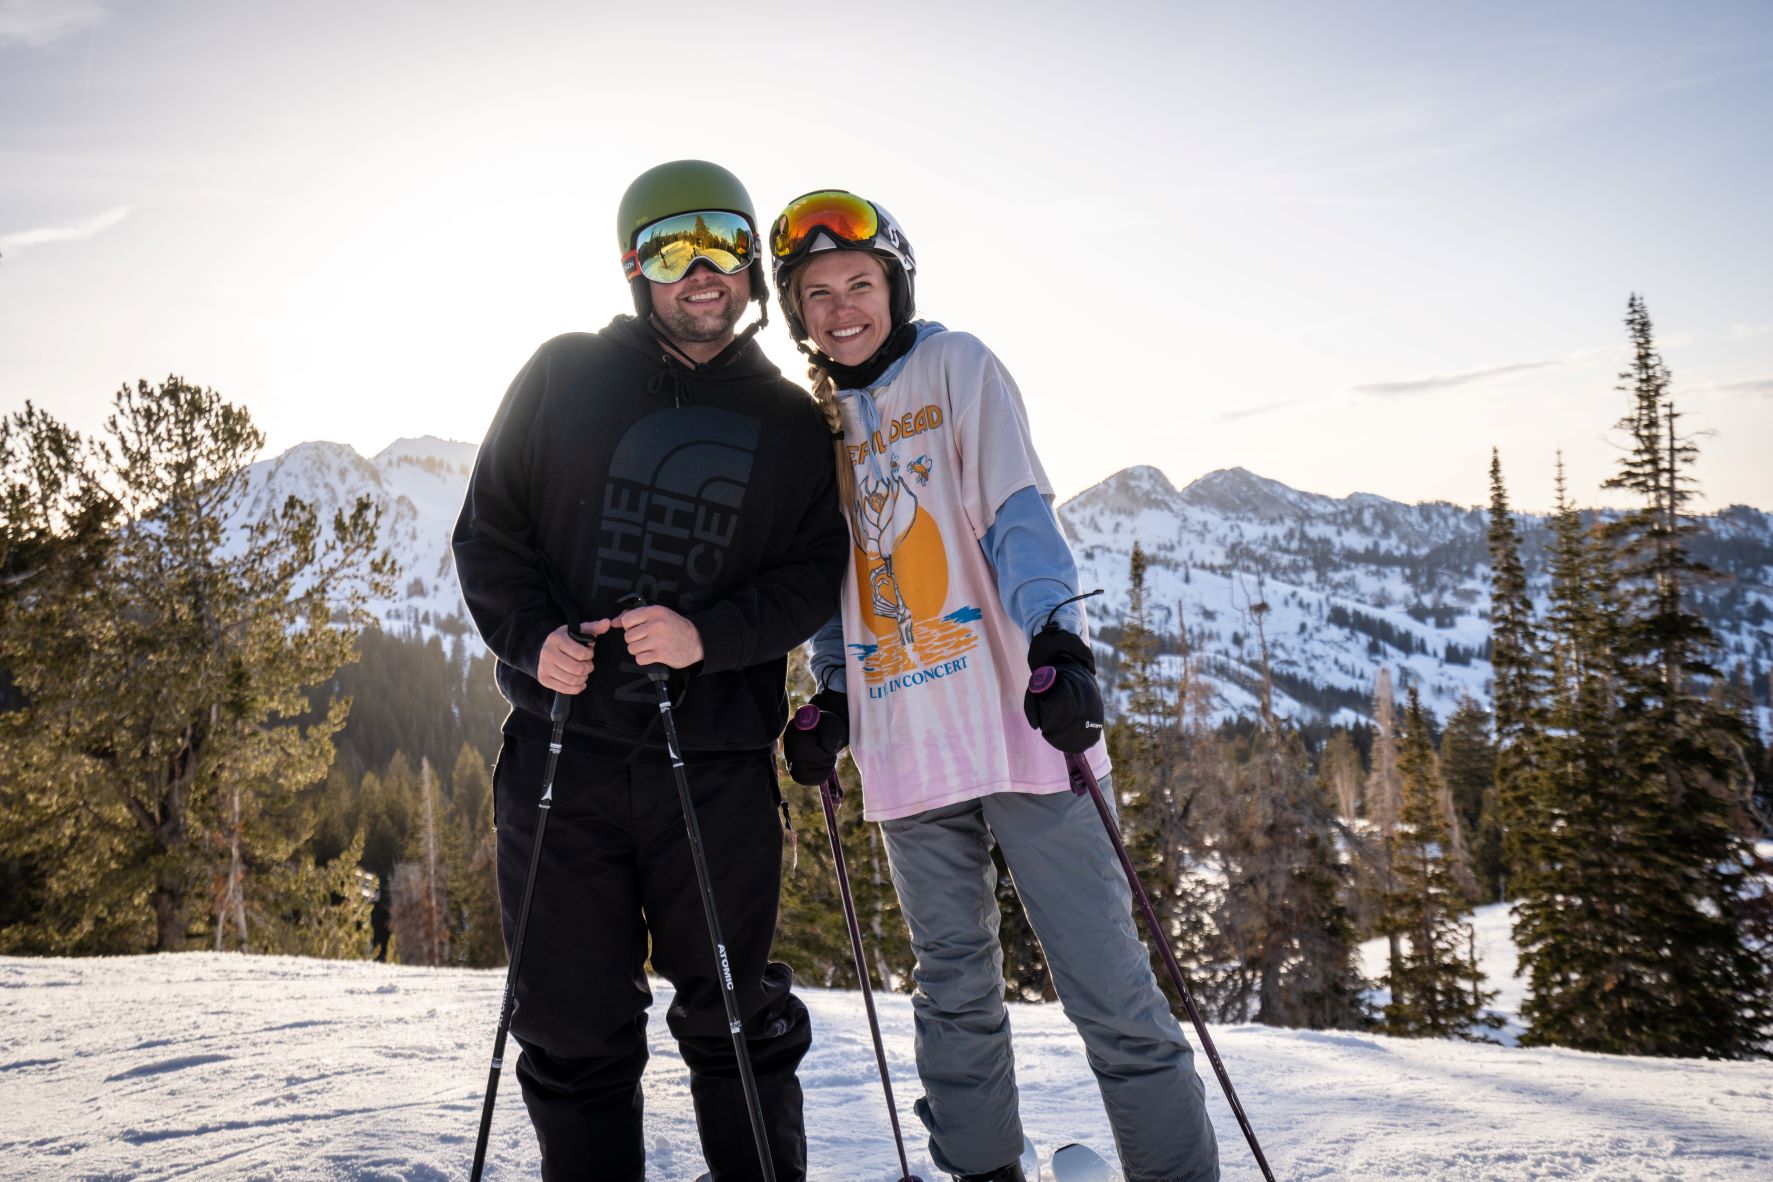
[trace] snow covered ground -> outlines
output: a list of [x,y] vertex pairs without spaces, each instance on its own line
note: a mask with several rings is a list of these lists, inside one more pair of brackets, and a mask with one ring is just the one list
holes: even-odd
[[[194,953],[85,960],[0,958],[0,1179],[346,1180],[353,1182],[440,1182],[467,1178],[502,983],[502,973]],[[1527,1180],[1531,1179],[1754,1180],[1773,1179],[1773,1064],[1641,1060],[1558,1051],[1237,1026],[1214,1029],[1215,1040],[1278,1179]],[[804,1067],[813,1179],[892,1182],[899,1177],[858,993],[806,990],[817,1038]],[[1077,1041],[1057,1007],[1016,1006],[1013,1013],[1026,1128],[1046,1152],[1073,1139],[1113,1152],[1104,1117]],[[688,1181],[702,1171],[684,1073],[662,1024],[670,989],[659,983],[647,1081],[647,1135],[654,1182]],[[509,1067],[496,1116],[488,1179],[534,1178],[537,1157]],[[918,1091],[911,1055],[909,1000],[889,995],[878,999],[904,1120]],[[1200,1057],[1228,1181],[1260,1177],[1204,1058]],[[1486,953],[1507,930],[1501,908],[1479,914]],[[912,1168],[930,1182],[939,1182],[919,1136],[912,1137]]]

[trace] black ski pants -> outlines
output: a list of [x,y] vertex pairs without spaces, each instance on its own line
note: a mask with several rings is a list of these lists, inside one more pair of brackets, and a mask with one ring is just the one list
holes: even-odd
[[[676,988],[666,1019],[686,1064],[703,1151],[715,1182],[754,1182],[761,1173],[673,773],[663,756],[643,753],[631,764],[595,759],[568,750],[560,758],[516,989],[512,1031],[523,1051],[516,1070],[540,1146],[544,1182],[641,1182],[645,1178],[641,1078],[648,1056],[645,1031],[651,996],[645,970],[650,945],[652,969]],[[782,836],[772,759],[758,755],[686,768],[778,1180],[800,1182],[805,1176],[804,1100],[795,1071],[812,1038],[806,1007],[791,993],[791,970],[768,959],[779,902]],[[494,775],[500,896],[507,946],[513,936],[536,828],[547,746],[507,736]]]

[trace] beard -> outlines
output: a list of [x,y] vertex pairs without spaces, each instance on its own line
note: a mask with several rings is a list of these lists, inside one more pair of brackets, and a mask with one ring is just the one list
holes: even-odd
[[733,297],[729,291],[729,298],[723,301],[713,311],[698,313],[690,310],[676,300],[654,301],[653,314],[667,334],[676,341],[689,344],[706,344],[720,341],[732,334],[734,327],[742,316],[749,301],[743,297]]

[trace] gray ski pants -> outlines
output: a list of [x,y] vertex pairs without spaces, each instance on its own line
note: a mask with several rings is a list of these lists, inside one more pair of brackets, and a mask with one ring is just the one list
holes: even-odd
[[1081,1035],[1105,1105],[1127,1182],[1213,1182],[1220,1177],[1216,1142],[1189,1045],[1158,986],[1135,927],[1128,885],[1091,799],[1066,792],[1048,795],[1000,793],[881,823],[892,876],[916,955],[914,1009],[916,1059],[925,1094],[914,1107],[930,1133],[929,1148],[935,1165],[951,1173],[983,1173],[1017,1160],[1023,1143],[1003,978],[992,844],[1000,845],[1019,898],[1042,948],[1064,1011]]

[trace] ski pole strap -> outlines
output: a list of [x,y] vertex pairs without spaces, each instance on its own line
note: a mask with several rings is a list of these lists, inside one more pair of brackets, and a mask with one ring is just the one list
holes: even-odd
[[1042,628],[1054,626],[1054,616],[1058,610],[1072,603],[1081,601],[1086,599],[1104,594],[1104,589],[1099,588],[1067,598],[1054,606],[1048,611]]

